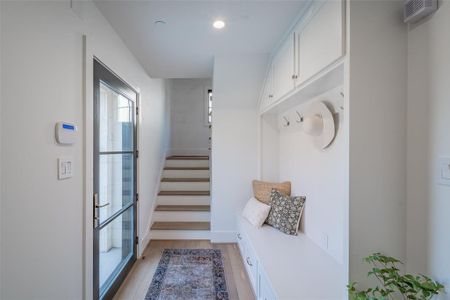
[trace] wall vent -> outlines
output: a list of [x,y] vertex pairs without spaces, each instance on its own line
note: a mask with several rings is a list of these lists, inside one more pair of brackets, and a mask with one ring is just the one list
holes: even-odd
[[431,14],[437,10],[438,6],[437,0],[404,0],[404,23],[411,23],[423,18]]

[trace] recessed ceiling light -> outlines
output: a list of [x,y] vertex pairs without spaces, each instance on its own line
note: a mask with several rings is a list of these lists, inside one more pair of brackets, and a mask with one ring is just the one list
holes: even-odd
[[213,27],[217,29],[221,29],[225,27],[225,25],[226,25],[224,21],[220,20],[216,20],[215,22],[214,20]]

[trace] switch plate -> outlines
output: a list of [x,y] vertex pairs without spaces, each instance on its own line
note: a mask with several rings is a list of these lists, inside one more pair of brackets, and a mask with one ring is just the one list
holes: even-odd
[[58,179],[61,180],[71,178],[73,175],[73,158],[71,157],[62,157],[58,158]]
[[441,157],[439,158],[438,173],[438,183],[442,185],[449,185],[450,187],[450,157]]

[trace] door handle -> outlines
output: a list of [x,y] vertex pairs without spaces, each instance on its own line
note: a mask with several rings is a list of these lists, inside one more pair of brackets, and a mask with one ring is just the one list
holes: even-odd
[[99,213],[99,208],[105,207],[111,204],[109,202],[101,205],[97,202],[99,202],[98,195],[98,193],[94,193],[93,199],[94,204],[93,215],[94,227],[97,227],[99,224],[99,218],[100,220]]

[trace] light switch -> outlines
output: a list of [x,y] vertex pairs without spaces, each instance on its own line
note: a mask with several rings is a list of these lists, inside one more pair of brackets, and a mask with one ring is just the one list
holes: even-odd
[[71,157],[62,157],[58,158],[58,179],[61,180],[71,178],[73,175],[73,158]]
[[438,183],[444,185],[449,185],[450,187],[450,157],[440,157],[439,160],[439,166]]

